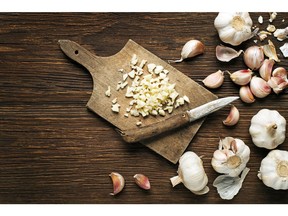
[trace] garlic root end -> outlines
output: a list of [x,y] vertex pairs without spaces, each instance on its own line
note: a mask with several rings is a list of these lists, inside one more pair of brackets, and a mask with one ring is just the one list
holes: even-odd
[[173,187],[174,187],[179,184],[182,183],[182,179],[178,176],[173,176],[175,177],[170,178],[171,183]]

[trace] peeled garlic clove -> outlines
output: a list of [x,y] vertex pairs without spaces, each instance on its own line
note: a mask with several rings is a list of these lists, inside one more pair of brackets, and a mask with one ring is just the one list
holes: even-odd
[[248,48],[247,48],[244,53],[244,57],[243,58],[245,63],[250,69],[255,70],[259,69],[262,64],[264,60],[264,56],[263,49],[261,47],[257,46],[252,46]]
[[224,125],[229,126],[233,126],[237,124],[239,120],[240,116],[239,110],[235,107],[237,106],[232,105],[230,111],[229,115],[227,117],[223,122]]
[[253,103],[255,100],[254,96],[251,91],[249,86],[241,86],[241,87],[239,91],[239,95],[241,100],[246,103]]
[[178,60],[168,60],[169,63],[173,62],[175,63],[182,62],[184,59],[191,58],[204,53],[205,47],[203,43],[201,41],[197,40],[189,40],[183,47],[181,53],[181,58]]
[[262,78],[266,81],[267,81],[271,78],[272,70],[273,67],[275,62],[274,61],[273,59],[265,59],[259,70],[259,73]]
[[288,43],[285,43],[284,45],[280,47],[280,49],[284,57],[288,57]]
[[272,40],[268,40],[268,46],[267,44],[263,46],[263,51],[266,56],[270,59],[272,59],[276,61],[276,62],[280,62],[279,58],[278,58],[274,44],[270,41]]
[[224,62],[228,62],[233,59],[239,56],[243,51],[243,50],[238,51],[238,52],[232,48],[221,45],[217,45],[219,46],[216,46],[216,56],[218,60]]
[[113,193],[110,193],[110,195],[115,195],[121,192],[123,189],[125,185],[125,182],[124,177],[120,174],[116,172],[111,172],[109,176],[110,176],[113,184]]
[[250,87],[252,94],[259,98],[263,98],[267,96],[271,93],[271,88],[265,80],[259,77],[253,76],[250,83]]
[[286,81],[288,81],[287,76],[288,74],[285,68],[281,67],[278,67],[274,69],[272,73],[272,76],[275,77],[280,77]]
[[247,85],[250,81],[252,77],[253,72],[251,70],[247,69],[248,70],[239,70],[235,72],[231,73],[228,71],[227,71],[230,75],[231,80],[236,84],[243,86],[241,85]]
[[135,183],[141,188],[147,190],[149,190],[151,187],[148,177],[142,174],[136,174],[135,176],[134,174]]
[[214,89],[219,87],[223,84],[224,80],[224,72],[220,70],[217,70],[219,71],[213,73],[209,75],[202,81],[205,86],[209,88]]

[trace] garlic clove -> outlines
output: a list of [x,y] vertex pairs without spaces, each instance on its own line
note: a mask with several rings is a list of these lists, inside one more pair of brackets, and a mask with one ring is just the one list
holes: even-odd
[[236,84],[243,86],[241,85],[247,85],[250,81],[252,77],[253,72],[249,69],[246,70],[239,70],[235,72],[231,73],[228,71],[227,71],[230,75],[231,80]]
[[123,176],[120,174],[116,172],[111,172],[109,175],[111,178],[113,185],[113,193],[110,193],[110,195],[115,195],[121,192],[123,189],[125,185],[125,181]]
[[256,45],[250,47],[245,50],[243,58],[245,63],[251,70],[255,70],[259,69],[262,64],[264,60],[264,55],[263,48],[258,46],[254,46]]
[[288,57],[288,43],[285,43],[284,45],[280,47],[280,49],[284,57]]
[[278,94],[283,91],[283,90],[287,88],[288,84],[288,82],[283,79],[284,78],[277,76],[279,77],[271,77],[267,83],[268,83],[268,84],[273,90],[276,94]]
[[255,100],[254,96],[251,91],[249,86],[248,85],[246,86],[241,86],[240,90],[239,91],[239,95],[241,100],[246,103],[251,103],[255,102]]
[[135,174],[133,178],[135,179],[135,183],[141,188],[147,190],[149,190],[151,187],[148,177],[142,174]]
[[263,98],[267,96],[271,93],[271,88],[265,80],[259,77],[253,76],[250,82],[250,87],[252,94],[259,98]]
[[209,75],[202,81],[205,86],[209,88],[214,89],[219,87],[223,84],[224,80],[224,72],[220,70],[217,71]]
[[233,126],[237,124],[239,120],[240,116],[239,110],[235,107],[237,106],[232,105],[230,111],[229,115],[227,117],[223,122],[224,125],[229,126]]
[[270,59],[272,59],[277,62],[281,62],[280,61],[277,55],[275,47],[272,41],[270,40],[268,40],[268,46],[267,44],[263,46],[263,51],[266,56]]
[[217,45],[219,46],[216,46],[216,56],[218,60],[224,62],[228,62],[233,59],[239,56],[243,51],[243,50],[238,51],[238,52],[232,48],[221,45]]
[[184,59],[191,58],[204,53],[205,49],[205,47],[203,43],[201,41],[197,40],[189,40],[183,47],[181,53],[181,58],[178,60],[168,60],[168,63],[175,63],[182,62]]
[[272,70],[273,67],[275,62],[274,61],[273,59],[265,59],[263,63],[259,69],[259,73],[262,78],[266,81],[267,81],[271,78]]
[[280,77],[286,81],[288,81],[287,77],[288,73],[285,68],[281,67],[278,67],[274,69],[272,73],[272,76],[275,77]]

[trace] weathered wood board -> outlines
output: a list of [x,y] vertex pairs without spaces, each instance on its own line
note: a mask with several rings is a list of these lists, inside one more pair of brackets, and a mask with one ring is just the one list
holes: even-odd
[[[90,73],[93,78],[93,91],[91,97],[87,103],[87,107],[106,120],[121,130],[135,128],[135,130],[141,130],[141,126],[137,126],[136,124],[140,119],[143,126],[162,121],[170,116],[201,105],[217,98],[218,97],[172,66],[130,39],[124,47],[124,48],[114,55],[109,57],[100,57],[93,54],[78,44],[68,40],[59,40],[60,47],[68,57],[83,65]],[[131,70],[129,64],[133,54],[137,55],[139,61],[144,59],[148,61],[144,68],[147,72],[147,64],[152,63],[158,65],[162,65],[165,69],[169,70],[169,76],[170,83],[176,83],[176,89],[180,96],[188,95],[190,103],[173,110],[172,114],[168,114],[164,117],[160,116],[136,117],[130,115],[127,119],[124,115],[131,99],[125,97],[126,88],[116,91],[117,83],[122,80],[123,73],[119,72],[119,68],[127,72]],[[141,142],[148,147],[173,163],[176,163],[187,147],[202,124],[205,119],[202,119],[192,123],[188,126],[174,130]],[[112,101],[115,97],[121,106],[119,114],[111,111]],[[111,89],[111,97],[104,96],[109,85]],[[128,78],[128,86],[133,81]]]

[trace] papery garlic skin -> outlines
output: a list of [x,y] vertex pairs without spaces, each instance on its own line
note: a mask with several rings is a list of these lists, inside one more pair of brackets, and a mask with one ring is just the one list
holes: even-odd
[[221,45],[217,45],[219,46],[216,46],[216,58],[220,61],[224,62],[228,62],[233,59],[238,57],[242,52],[245,52],[242,50],[237,51],[232,48]]
[[275,37],[280,41],[282,41],[288,37],[288,27],[284,28],[286,29],[278,29],[273,33],[274,37]]
[[171,178],[170,179],[171,182],[173,187],[180,183],[183,183],[185,187],[195,194],[200,195],[205,194],[209,192],[209,188],[207,187],[208,179],[208,178],[204,170],[203,163],[200,157],[198,157],[195,153],[191,151],[187,151],[181,156],[179,160],[178,175]]
[[214,25],[218,32],[219,36],[219,37],[223,42],[228,43],[234,46],[238,46],[239,45],[243,42],[251,38],[252,34],[251,32],[251,28],[253,23],[251,18],[248,12],[220,12],[217,16],[214,21]]
[[287,190],[288,188],[288,151],[280,150],[273,150],[268,153],[268,154],[261,162],[261,164],[260,169],[257,176],[265,185],[272,188],[276,190]]
[[249,129],[249,132],[252,138],[253,143],[257,146],[263,148],[269,149],[273,149],[284,142],[285,141],[286,129],[286,120],[278,111],[274,110],[265,109],[261,109],[259,112],[252,117],[251,122]]
[[252,94],[259,98],[263,98],[267,96],[271,93],[271,88],[265,80],[259,77],[253,76],[250,82],[250,87]]
[[252,70],[256,70],[260,68],[264,60],[264,55],[263,48],[262,48],[258,46],[251,46],[245,50],[243,58],[246,65]]
[[246,166],[250,158],[250,150],[248,146],[240,139],[235,138],[231,137],[227,137],[219,141],[219,148],[214,153],[211,162],[213,168],[216,172],[226,174],[232,177],[238,176]]
[[220,70],[217,71],[209,75],[202,81],[205,86],[209,88],[214,89],[218,88],[223,84],[224,80],[224,72]]
[[288,43],[286,43],[279,48],[281,51],[284,57],[288,57]]

